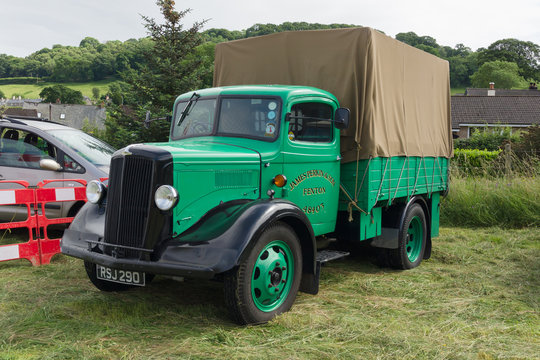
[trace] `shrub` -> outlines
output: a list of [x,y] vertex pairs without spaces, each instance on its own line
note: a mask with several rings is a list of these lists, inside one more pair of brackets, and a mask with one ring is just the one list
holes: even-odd
[[457,168],[454,170],[467,175],[485,175],[489,173],[494,161],[498,158],[502,150],[497,150],[493,151],[473,149],[458,149],[460,148],[454,150],[454,157],[452,161],[453,167]]
[[538,158],[540,155],[540,126],[536,125],[536,126],[531,127],[526,131],[522,133],[522,137],[521,141],[513,146],[513,149],[519,157],[524,157],[529,156]]
[[517,131],[513,133],[509,127],[498,127],[494,128],[486,126],[483,128],[477,129],[468,139],[456,139],[454,142],[454,147],[462,149],[483,149],[491,151],[497,150],[503,147],[505,142],[518,143],[521,141],[521,133]]

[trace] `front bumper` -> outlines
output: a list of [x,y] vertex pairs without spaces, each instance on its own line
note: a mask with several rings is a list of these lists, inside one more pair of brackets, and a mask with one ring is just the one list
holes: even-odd
[[61,253],[108,267],[119,269],[139,271],[153,274],[210,279],[218,273],[228,270],[235,261],[238,252],[212,246],[208,242],[195,244],[171,242],[160,251],[159,258],[154,261],[125,258],[120,258],[103,254],[96,243],[99,238],[94,234],[67,229],[64,233],[61,243]]

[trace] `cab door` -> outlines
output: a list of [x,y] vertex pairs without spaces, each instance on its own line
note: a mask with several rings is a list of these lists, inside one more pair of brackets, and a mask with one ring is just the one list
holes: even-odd
[[293,202],[306,214],[312,225],[316,236],[334,231],[336,221],[339,190],[340,161],[339,142],[339,132],[335,127],[332,120],[337,106],[333,101],[322,98],[304,98],[300,101],[291,103],[287,111],[291,114],[287,118],[283,135],[285,137],[283,149],[284,163],[283,167],[287,182],[283,197]]

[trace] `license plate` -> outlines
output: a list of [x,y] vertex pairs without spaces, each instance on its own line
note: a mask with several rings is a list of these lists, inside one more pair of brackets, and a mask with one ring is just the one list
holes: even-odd
[[145,273],[136,271],[124,270],[111,268],[99,265],[96,264],[96,274],[98,279],[119,283],[140,286],[145,286]]

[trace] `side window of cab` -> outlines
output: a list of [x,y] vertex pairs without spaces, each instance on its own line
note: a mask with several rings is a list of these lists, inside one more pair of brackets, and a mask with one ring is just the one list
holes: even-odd
[[288,136],[291,141],[320,142],[331,142],[333,139],[332,107],[328,104],[313,102],[299,103],[292,106],[291,110],[289,123]]

